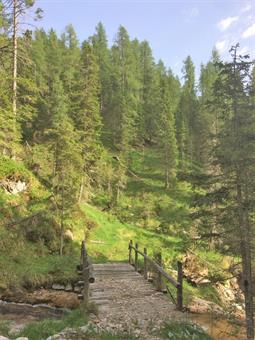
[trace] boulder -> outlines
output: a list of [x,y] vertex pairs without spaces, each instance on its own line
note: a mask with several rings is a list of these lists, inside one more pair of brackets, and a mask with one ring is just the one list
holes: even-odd
[[53,290],[65,290],[65,285],[59,284],[53,284],[52,287]]
[[69,229],[67,229],[64,234],[65,238],[70,239],[72,242],[74,240],[74,236],[72,231]]
[[67,284],[65,287],[65,291],[67,292],[71,292],[73,289],[73,288],[71,284]]
[[211,313],[222,316],[223,314],[224,316],[224,312],[223,308],[216,304],[216,303],[205,300],[197,297],[193,297],[191,301],[189,303],[187,309],[192,313],[202,314]]
[[[30,293],[23,291],[23,294],[15,294],[15,292],[9,294],[4,296],[4,300],[8,301],[12,301],[18,303],[22,303],[34,305],[43,304],[47,304],[52,307],[71,309],[77,308],[80,304],[79,300],[76,293],[70,292],[65,292],[65,286],[63,286],[63,290],[54,290],[40,289]],[[15,308],[22,308],[17,305]]]
[[187,281],[196,286],[210,284],[211,282],[208,278],[209,271],[207,265],[199,260],[199,259],[195,254],[188,252],[185,256],[183,260],[183,273],[187,280]]

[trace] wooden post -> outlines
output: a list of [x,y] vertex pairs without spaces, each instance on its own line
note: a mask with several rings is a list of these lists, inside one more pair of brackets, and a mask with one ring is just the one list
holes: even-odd
[[[158,291],[162,291],[163,289],[163,284],[162,275],[159,271],[158,273],[157,284],[157,289]],[[159,266],[162,267],[162,257],[161,253],[158,253],[156,256],[156,260]]]
[[135,271],[138,271],[138,243],[136,243],[135,246]]
[[177,295],[177,306],[178,310],[182,311],[183,309],[183,275],[182,264],[179,260],[177,263],[178,273],[178,278]]
[[82,241],[82,258],[83,276],[84,285],[83,290],[83,297],[84,305],[87,306],[89,301],[89,265],[87,253],[85,245],[85,241]]
[[134,241],[130,240],[129,245],[129,264],[132,264],[132,252],[133,242]]
[[147,250],[148,249],[144,248],[144,277],[147,281],[148,275],[148,271],[147,256]]

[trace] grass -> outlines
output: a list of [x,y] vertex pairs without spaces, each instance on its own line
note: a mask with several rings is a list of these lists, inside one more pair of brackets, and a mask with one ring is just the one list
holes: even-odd
[[8,337],[8,333],[10,328],[10,322],[5,320],[0,320],[0,335],[7,337]]
[[[139,242],[141,248],[146,246],[150,255],[159,250],[160,249],[162,251],[165,261],[168,262],[176,257],[177,254],[180,253],[181,247],[181,241],[178,237],[166,236],[129,224],[122,223],[115,217],[109,214],[101,212],[100,210],[87,204],[82,207],[89,218],[95,221],[97,226],[91,230],[87,244],[89,253],[95,262],[118,261],[127,261],[128,257],[128,244],[131,239],[135,242]],[[75,234],[77,241],[83,239],[83,233],[78,229]]]
[[88,320],[85,311],[81,309],[76,310],[69,313],[60,320],[48,319],[42,320],[44,321],[34,322],[26,326],[19,334],[15,336],[15,338],[20,337],[26,337],[30,340],[44,340],[48,337],[52,335],[56,334],[60,332],[66,328],[77,328],[86,325]]
[[75,270],[77,263],[77,254],[75,253],[64,256],[60,256],[55,254],[50,254],[45,246],[41,244],[29,242],[20,236],[13,233],[12,235],[5,235],[6,231],[0,228],[0,236],[4,236],[0,242],[1,249],[0,260],[0,270],[1,274],[0,279],[0,288],[4,289],[10,287],[18,287],[33,288],[40,287],[44,285],[48,285],[54,282],[65,283],[70,280],[73,280],[75,276]]
[[187,339],[188,340],[212,340],[212,339],[202,328],[195,324],[189,322],[179,321],[169,321],[165,323],[164,327],[162,327],[161,331],[161,335],[163,339],[183,340]]
[[[147,247],[149,256],[153,256],[157,252],[161,250],[165,268],[170,272],[176,269],[177,259],[181,259],[183,255],[183,248],[182,239],[178,237],[164,235],[149,231],[143,228],[126,223],[122,223],[115,217],[85,203],[82,208],[88,217],[94,221],[96,226],[91,231],[87,243],[88,252],[92,258],[93,263],[99,263],[111,261],[117,261],[124,262],[128,260],[128,244],[130,239],[139,243],[141,249]],[[184,279],[184,303],[188,304],[193,295],[201,298],[209,300],[219,304],[221,303],[215,288],[210,285],[207,286],[195,287],[189,284]],[[222,260],[222,256],[209,251],[207,260],[210,261],[211,258]],[[82,230],[77,230],[75,236],[77,241],[82,240],[83,236]],[[169,288],[174,296],[176,296],[176,289],[170,285]],[[204,252],[202,257],[206,259],[206,252]]]

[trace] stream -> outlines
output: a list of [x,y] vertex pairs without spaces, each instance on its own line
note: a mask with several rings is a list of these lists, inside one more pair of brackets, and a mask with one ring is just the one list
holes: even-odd
[[18,333],[21,330],[28,324],[32,322],[37,321],[48,318],[59,318],[66,314],[69,310],[65,309],[51,307],[46,304],[30,305],[31,304],[19,303],[7,302],[0,300],[0,322],[4,321],[8,321],[10,326],[10,330],[12,334]]
[[[51,307],[45,304],[35,305],[20,303],[7,302],[0,300],[0,321],[9,321],[11,330],[12,333],[16,333],[26,326],[28,324],[34,321],[38,321],[47,318],[59,318],[69,311],[65,309]],[[239,325],[233,324],[226,319],[213,316],[210,314],[204,314],[186,313],[186,319],[196,323],[202,327],[216,340],[246,340],[244,325]]]
[[239,324],[230,322],[230,321],[223,317],[216,316],[211,314],[199,314],[187,313],[187,320],[194,322],[201,326],[204,330],[216,340],[246,340],[246,333],[244,325],[240,322]]

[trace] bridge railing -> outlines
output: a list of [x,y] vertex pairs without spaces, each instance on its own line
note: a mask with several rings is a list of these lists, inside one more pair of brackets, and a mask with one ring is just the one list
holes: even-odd
[[82,241],[81,246],[81,264],[77,267],[82,271],[83,283],[83,292],[82,290],[83,300],[85,305],[88,305],[89,301],[89,285],[90,283],[94,283],[95,279],[93,273],[93,269],[91,260],[89,256],[88,255],[86,248],[85,241]]
[[[143,251],[140,251],[139,248],[138,243],[133,244],[133,240],[130,240],[129,245],[129,263],[134,266],[136,271],[138,271],[138,255],[142,256],[144,260],[143,273],[145,279],[148,279],[148,269],[150,264],[157,273],[157,289],[162,292],[163,288],[163,277],[171,284],[175,287],[177,291],[177,296],[175,300],[169,289],[167,289],[173,301],[176,305],[178,310],[183,311],[183,275],[182,264],[179,260],[177,263],[177,280],[168,274],[162,267],[162,256],[159,252],[156,257],[156,261],[150,258],[147,254],[147,250],[145,247]],[[133,259],[133,250],[134,252],[134,262]]]

